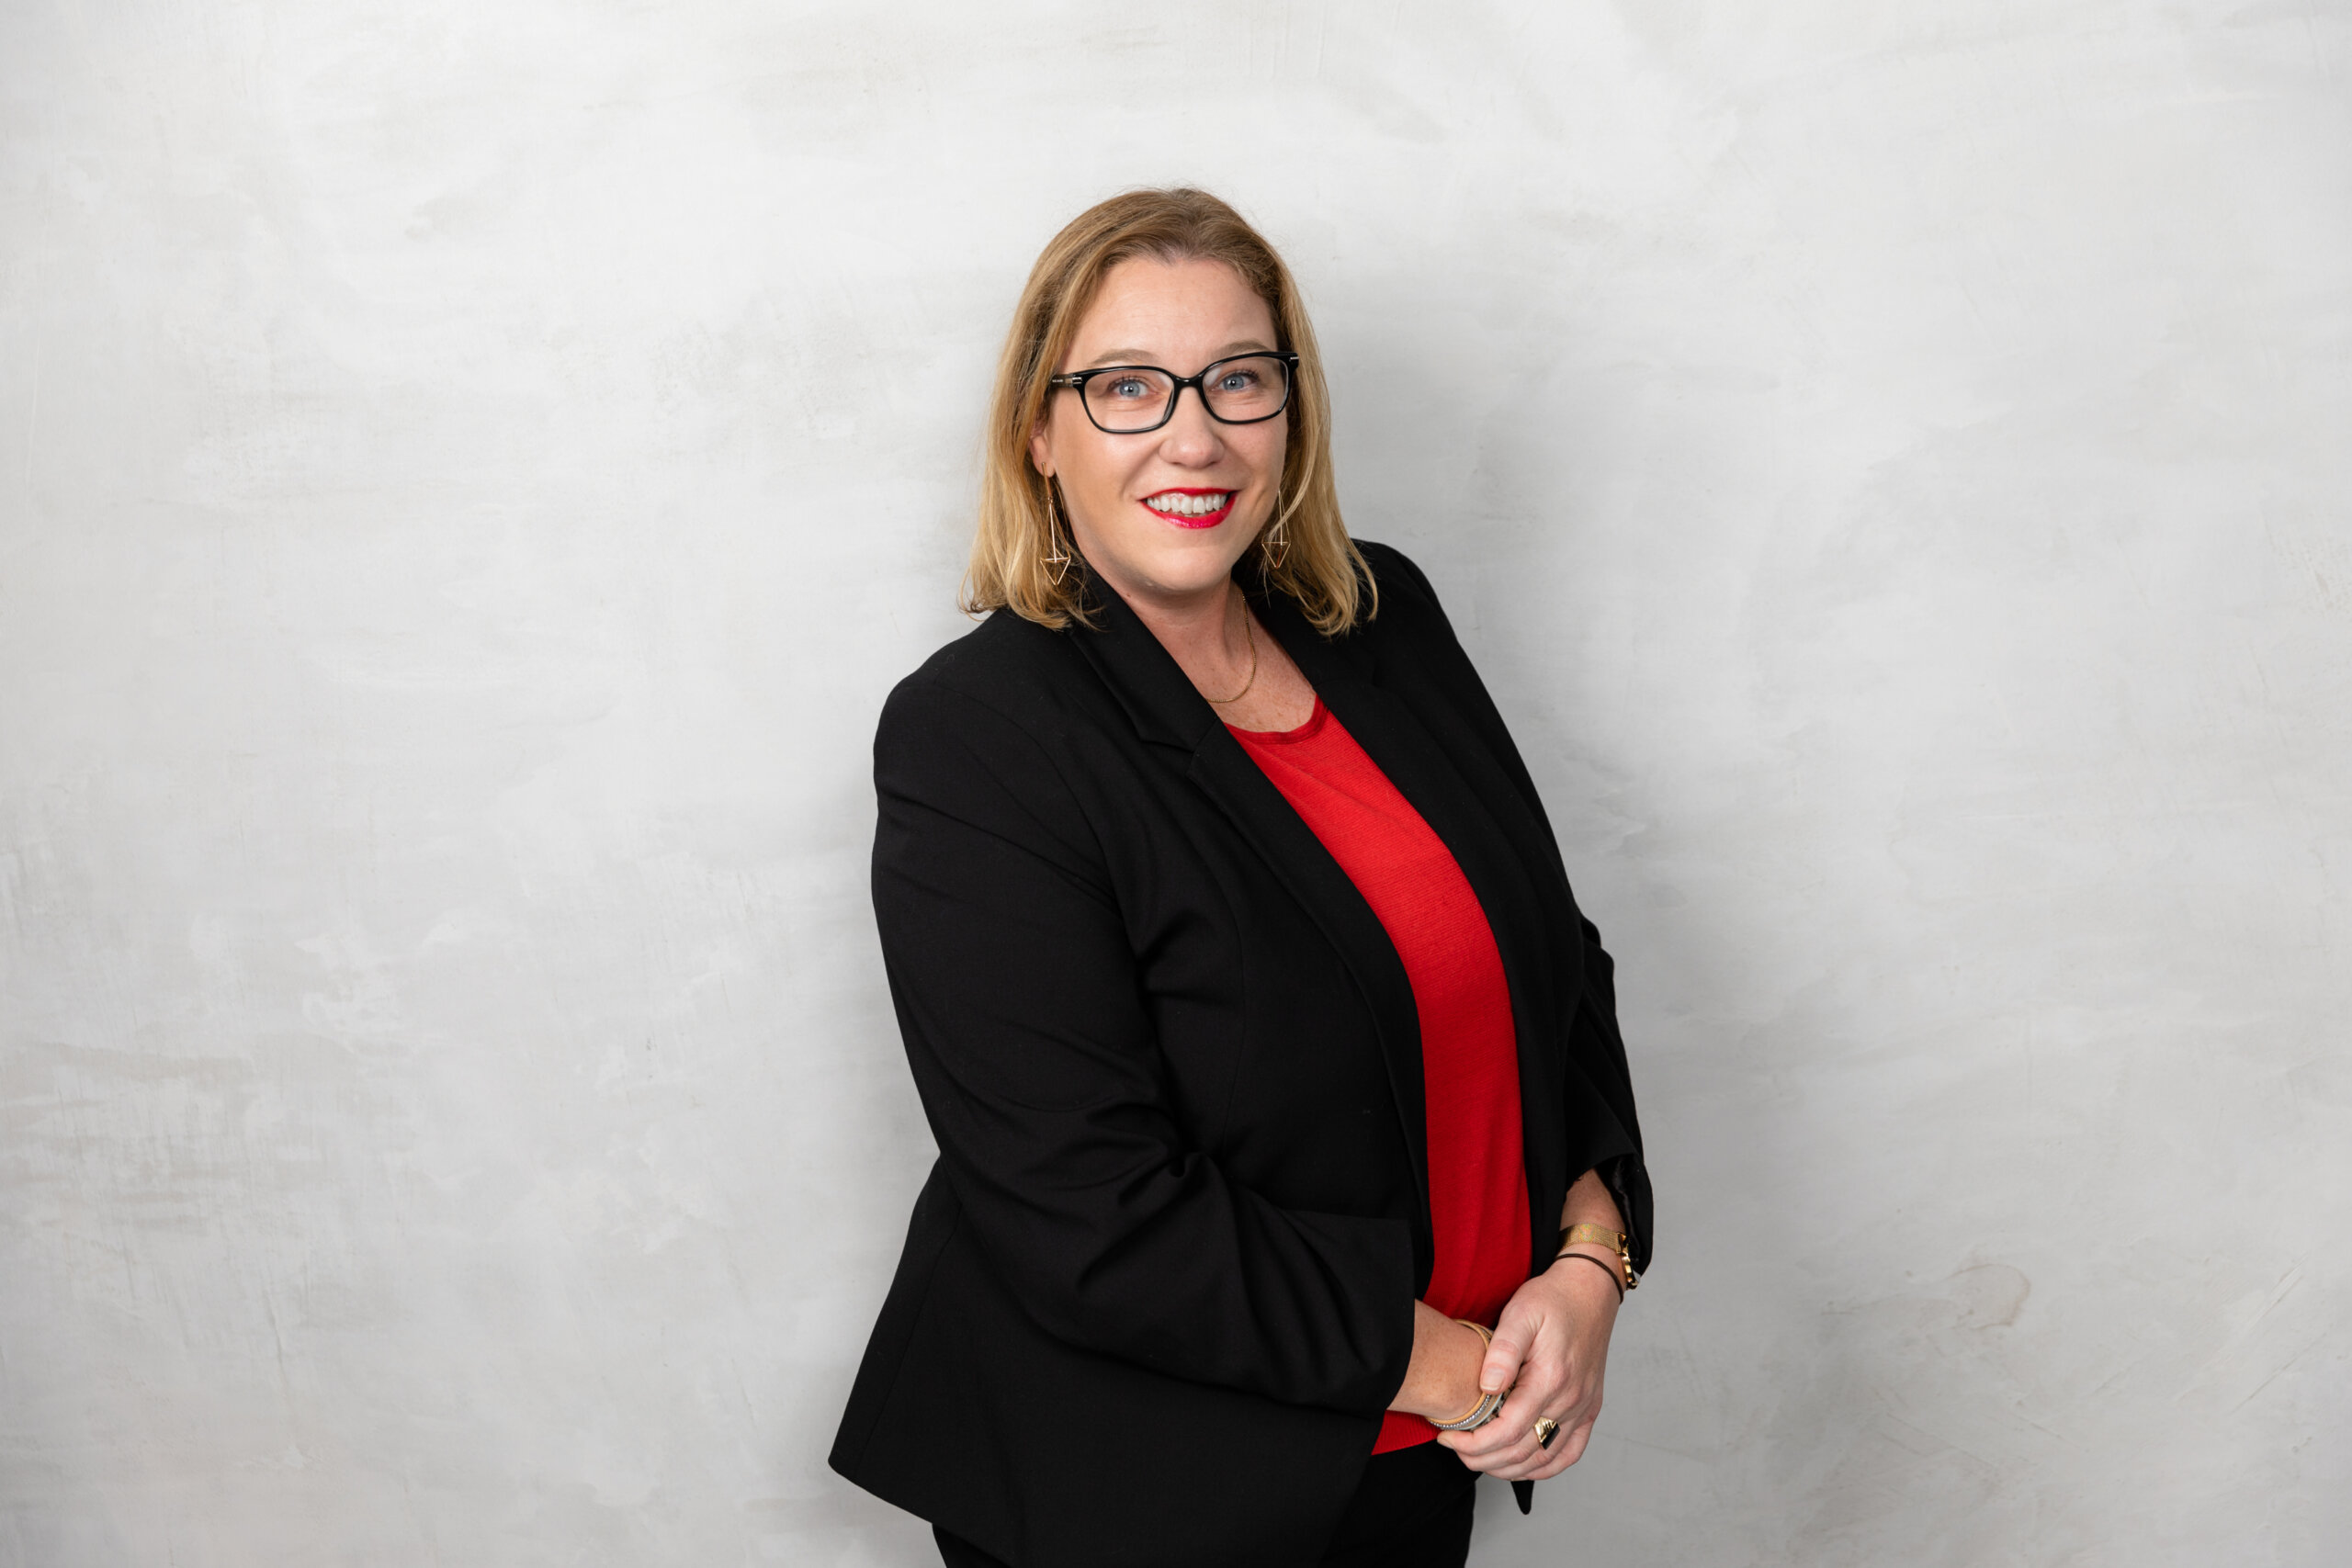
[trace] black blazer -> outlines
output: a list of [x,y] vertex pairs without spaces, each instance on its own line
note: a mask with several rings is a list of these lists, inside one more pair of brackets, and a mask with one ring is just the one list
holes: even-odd
[[[941,1154],[916,1203],[903,1255],[855,1381],[830,1462],[856,1483],[1023,1568],[1311,1563],[1342,1512],[1409,1357],[1413,1306],[1431,1270],[1420,1043],[1408,980],[1381,926],[1351,882],[1121,598],[1097,591],[1099,629],[1048,630],[1002,612],[935,655],[891,694],[877,735],[874,897],[889,983],[916,1084]],[[1363,545],[1381,590],[1378,616],[1340,639],[1321,638],[1285,597],[1253,600],[1261,616],[1341,722],[1451,849],[1490,920],[1507,975],[1517,1033],[1531,1212],[1530,1273],[1550,1263],[1566,1185],[1602,1167],[1646,1264],[1651,1205],[1607,956],[1576,907],[1541,802],[1499,716],[1419,570],[1396,550]]]

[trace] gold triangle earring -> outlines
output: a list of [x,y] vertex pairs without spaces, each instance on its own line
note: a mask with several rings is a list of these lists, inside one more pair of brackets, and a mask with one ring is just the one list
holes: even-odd
[[1269,570],[1279,570],[1286,558],[1287,540],[1284,532],[1287,520],[1282,510],[1282,493],[1278,486],[1275,493],[1274,507],[1276,521],[1266,536],[1262,545],[1267,558]]
[[1052,584],[1057,587],[1062,585],[1071,558],[1062,549],[1058,514],[1055,498],[1056,486],[1052,476],[1046,476],[1046,498],[1048,519],[1049,550],[1045,558]]

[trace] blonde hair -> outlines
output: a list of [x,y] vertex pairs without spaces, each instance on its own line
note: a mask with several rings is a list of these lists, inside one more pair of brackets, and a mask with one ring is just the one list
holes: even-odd
[[[1055,547],[1046,479],[1033,465],[1028,446],[1054,389],[1048,383],[1108,272],[1121,261],[1146,256],[1167,261],[1206,259],[1226,263],[1268,304],[1282,348],[1299,354],[1287,414],[1290,426],[1275,513],[1250,548],[1267,586],[1288,594],[1324,636],[1335,636],[1376,612],[1377,590],[1340,517],[1329,454],[1329,400],[1308,318],[1291,274],[1270,244],[1226,202],[1197,188],[1133,190],[1097,204],[1067,225],[1041,253],[1024,287],[995,378],[985,444],[978,528],[959,602],[968,614],[1005,609],[1050,627],[1088,623],[1083,570],[1067,570],[1057,584],[1046,562]],[[1277,526],[1285,532],[1278,562],[1265,544]]]

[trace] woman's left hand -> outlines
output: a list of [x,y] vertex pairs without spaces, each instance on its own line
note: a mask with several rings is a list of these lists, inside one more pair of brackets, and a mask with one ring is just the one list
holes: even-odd
[[[1495,1418],[1468,1432],[1441,1432],[1437,1440],[1450,1447],[1470,1469],[1508,1481],[1549,1479],[1580,1459],[1600,1408],[1607,1352],[1620,1296],[1604,1271],[1568,1258],[1521,1285],[1500,1314],[1481,1373],[1482,1389],[1512,1389]],[[1540,1416],[1559,1423],[1549,1446],[1539,1445],[1533,1426]]]

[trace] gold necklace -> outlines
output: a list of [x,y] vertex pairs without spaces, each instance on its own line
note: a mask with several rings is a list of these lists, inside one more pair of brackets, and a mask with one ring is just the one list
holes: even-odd
[[1245,637],[1249,644],[1250,654],[1250,663],[1249,675],[1242,688],[1231,697],[1224,699],[1205,698],[1215,705],[1229,705],[1241,700],[1253,687],[1259,662],[1252,627],[1252,619],[1245,604],[1244,613]]

